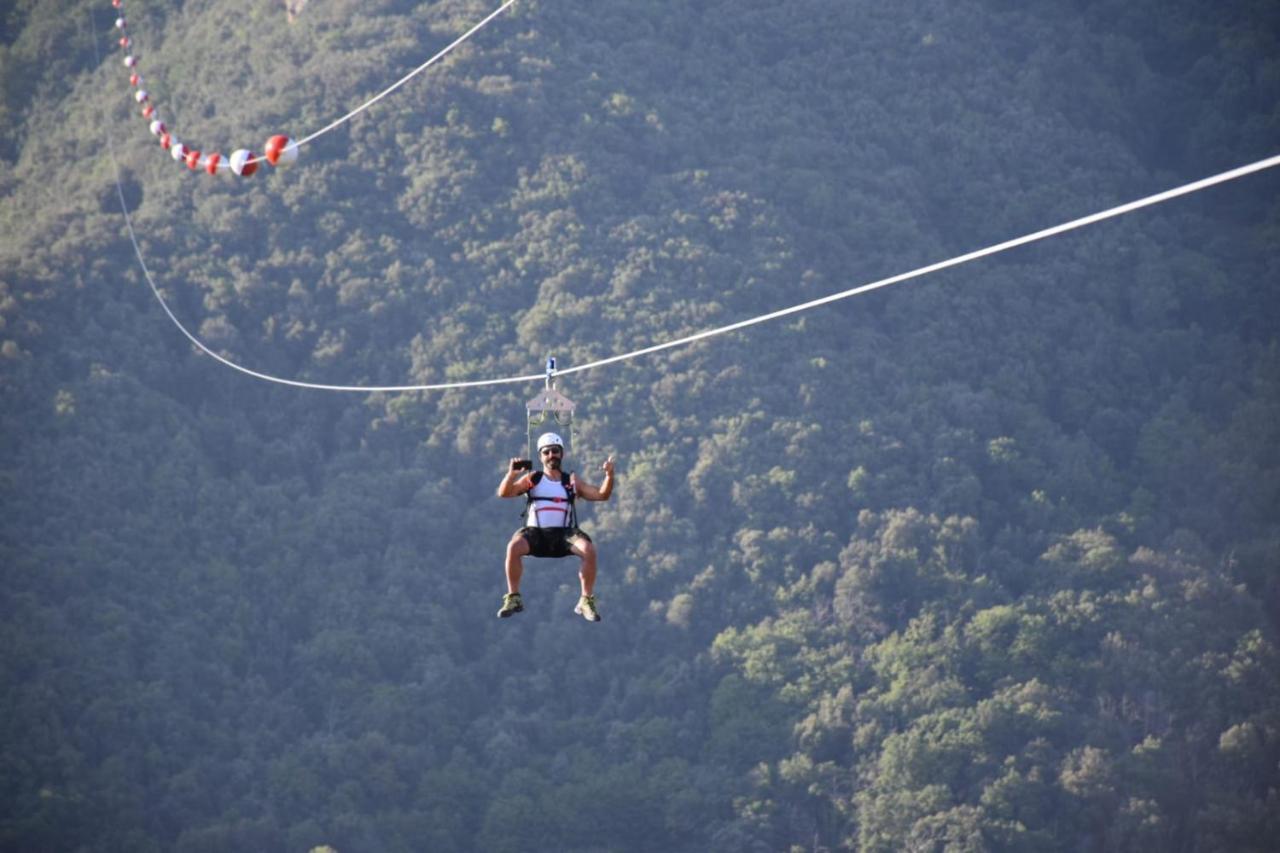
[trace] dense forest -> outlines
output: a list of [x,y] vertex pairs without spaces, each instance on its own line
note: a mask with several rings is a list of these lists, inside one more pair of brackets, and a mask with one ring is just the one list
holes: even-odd
[[[423,393],[329,393],[260,382],[218,364],[181,336],[150,291],[125,229],[123,198],[147,264],[176,316],[214,350],[257,371],[315,383],[396,386],[538,373],[547,354],[569,367],[837,292],[1276,154],[1280,146],[1280,15],[1273,0],[732,0],[523,0],[427,73],[303,151],[298,165],[242,179],[192,173],[171,161],[138,117],[105,0],[10,0],[0,17],[0,851],[414,853],[418,851],[1270,851],[1280,833],[1280,174],[1267,172],[996,257],[692,345],[563,378],[579,409],[568,466],[596,481],[605,455],[619,460],[614,500],[581,508],[600,553],[599,625],[575,618],[576,560],[529,560],[521,615],[500,621],[503,549],[521,509],[493,491],[526,440],[524,404],[538,384]],[[226,154],[281,132],[300,137],[357,106],[475,24],[497,0],[127,0],[131,31],[152,95],[184,142]]]

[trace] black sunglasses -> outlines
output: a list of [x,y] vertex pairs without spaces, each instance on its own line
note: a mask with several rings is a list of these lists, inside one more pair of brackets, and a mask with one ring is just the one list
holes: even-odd
[[545,447],[540,452],[541,455],[547,455],[551,454],[560,455],[562,454],[562,449],[558,447]]

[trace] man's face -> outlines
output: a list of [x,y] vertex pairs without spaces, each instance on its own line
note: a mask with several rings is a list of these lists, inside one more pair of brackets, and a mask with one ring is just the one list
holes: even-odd
[[563,452],[562,447],[555,445],[551,445],[541,449],[540,454],[544,467],[553,470],[560,470]]

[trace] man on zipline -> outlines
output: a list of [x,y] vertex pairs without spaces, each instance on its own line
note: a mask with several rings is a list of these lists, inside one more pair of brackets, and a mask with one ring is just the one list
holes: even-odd
[[509,498],[527,494],[528,504],[525,525],[513,535],[507,546],[505,568],[508,590],[497,616],[505,618],[524,610],[519,590],[524,556],[559,558],[575,554],[581,558],[580,577],[581,595],[574,612],[593,622],[601,621],[593,592],[596,575],[596,549],[589,536],[577,527],[575,497],[593,501],[607,501],[613,492],[614,462],[612,455],[601,465],[605,476],[600,487],[579,480],[576,475],[563,473],[563,440],[556,433],[545,433],[536,441],[543,471],[523,473],[520,464],[526,460],[511,458],[507,472],[497,490],[498,497]]

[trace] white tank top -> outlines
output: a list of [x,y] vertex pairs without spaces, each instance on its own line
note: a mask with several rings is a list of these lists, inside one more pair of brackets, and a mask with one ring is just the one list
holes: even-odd
[[527,494],[531,498],[526,525],[530,527],[551,528],[568,527],[571,523],[571,513],[567,489],[557,480],[544,475],[539,481]]

